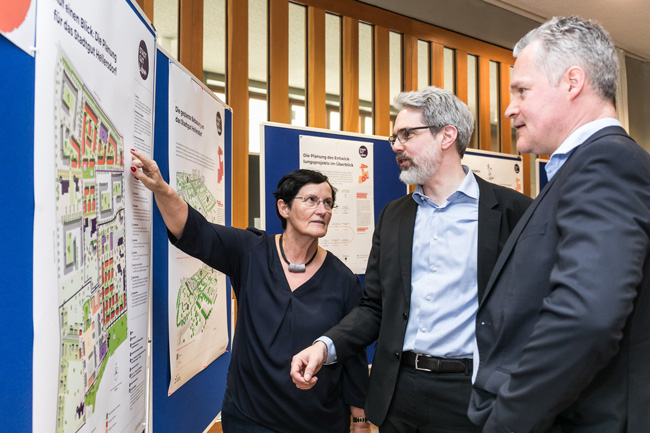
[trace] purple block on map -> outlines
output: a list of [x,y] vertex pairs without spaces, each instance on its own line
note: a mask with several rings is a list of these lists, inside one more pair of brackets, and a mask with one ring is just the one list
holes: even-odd
[[108,141],[108,133],[106,128],[102,125],[100,128],[100,137],[101,141],[106,142]]
[[106,343],[103,343],[100,348],[99,352],[99,359],[102,360],[106,354],[107,348],[107,347]]

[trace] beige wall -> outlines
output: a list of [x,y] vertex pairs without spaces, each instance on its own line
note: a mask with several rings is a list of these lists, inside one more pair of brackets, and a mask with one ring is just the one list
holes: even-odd
[[627,57],[626,62],[628,94],[629,132],[632,137],[643,147],[650,152],[650,62],[645,62]]

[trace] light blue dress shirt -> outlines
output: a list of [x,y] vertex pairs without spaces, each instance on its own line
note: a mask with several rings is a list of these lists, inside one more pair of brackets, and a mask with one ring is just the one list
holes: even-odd
[[[447,198],[446,202],[440,205],[431,202],[423,192],[422,186],[418,184],[412,198],[418,203],[414,232],[412,258],[411,303],[403,350],[448,358],[471,358],[475,347],[475,318],[478,305],[477,271],[478,209],[479,190],[477,181],[470,169],[463,165],[466,176],[458,189]],[[315,340],[324,342],[328,350],[327,365],[336,362],[336,352],[332,340],[323,336]]]
[[403,350],[447,358],[471,358],[475,342],[475,317],[478,306],[477,272],[478,208],[479,191],[477,182],[469,167],[462,166],[467,175],[457,190],[448,197],[445,203],[437,204],[424,195],[422,186],[417,186],[413,196],[418,205],[415,224],[412,255],[411,303]]
[[611,118],[603,118],[585,124],[578,128],[568,137],[564,141],[553,153],[545,167],[546,174],[549,182],[566,161],[574,150],[588,138],[599,130],[609,126],[621,126],[621,124],[617,119]]

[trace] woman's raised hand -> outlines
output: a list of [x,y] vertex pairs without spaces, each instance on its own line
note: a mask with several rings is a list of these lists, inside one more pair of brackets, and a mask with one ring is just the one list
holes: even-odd
[[131,148],[132,162],[131,169],[133,176],[141,182],[148,189],[155,193],[164,193],[168,186],[168,184],[164,181],[157,164],[154,160],[147,158],[142,152],[132,149]]
[[177,238],[181,237],[188,215],[188,205],[171,187],[163,178],[157,164],[154,160],[147,158],[142,152],[131,149],[132,159],[132,164],[131,169],[133,176],[143,184],[147,188],[153,192],[159,209],[167,227],[172,234]]

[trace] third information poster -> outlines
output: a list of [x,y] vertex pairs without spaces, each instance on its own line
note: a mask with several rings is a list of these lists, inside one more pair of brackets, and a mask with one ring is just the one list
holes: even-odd
[[468,149],[464,156],[462,162],[471,168],[474,173],[480,176],[484,179],[495,184],[511,188],[519,192],[523,193],[523,182],[524,178],[522,157],[518,155],[513,155],[473,149]]
[[356,274],[364,274],[372,243],[372,235],[374,231],[374,167],[373,144],[368,142],[345,140],[323,137],[302,135],[299,142],[300,160],[300,168],[318,170],[328,176],[330,183],[337,189],[336,204],[327,234],[321,241],[320,245],[334,254],[341,260]]

